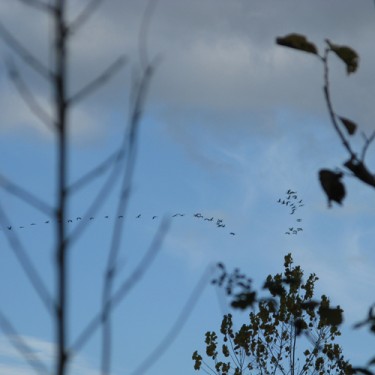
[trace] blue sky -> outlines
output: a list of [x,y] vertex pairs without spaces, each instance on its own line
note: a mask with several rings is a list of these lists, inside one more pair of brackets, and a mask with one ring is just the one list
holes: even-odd
[[[352,324],[365,317],[373,298],[375,260],[372,237],[375,219],[373,190],[349,178],[345,179],[348,194],[343,207],[334,206],[329,211],[316,174],[320,168],[335,168],[345,161],[344,151],[330,125],[322,93],[322,67],[313,57],[275,46],[275,37],[292,32],[306,33],[321,48],[325,38],[354,47],[361,56],[359,72],[348,78],[342,63],[332,60],[332,91],[337,112],[356,121],[366,133],[372,132],[375,57],[373,46],[375,12],[372,2],[355,0],[300,2],[291,1],[160,0],[150,26],[149,55],[161,53],[162,61],[153,80],[140,130],[139,149],[130,203],[124,229],[119,279],[126,278],[147,249],[163,216],[181,212],[186,216],[173,218],[161,252],[146,275],[113,314],[116,326],[113,374],[131,374],[160,341],[171,326],[205,269],[220,260],[230,268],[241,267],[259,287],[267,274],[281,272],[284,254],[290,253],[306,273],[315,272],[319,277],[316,295],[327,294],[334,305],[341,305],[345,312],[345,323],[341,340],[345,354],[356,364],[362,364],[373,355],[373,337],[363,331],[352,331]],[[119,145],[126,116],[131,72],[138,60],[137,43],[140,21],[147,2],[114,1],[104,3],[72,42],[70,92],[76,90],[102,70],[121,53],[128,55],[129,63],[117,77],[74,109],[71,118],[71,182],[94,166]],[[50,203],[54,203],[55,151],[54,137],[28,110],[9,81],[3,63],[0,67],[0,170],[2,174]],[[115,216],[117,186],[71,250],[70,338],[73,339],[100,306],[102,277]],[[3,222],[0,234],[0,295],[3,312],[10,317],[19,332],[48,363],[53,359],[53,332],[49,317],[19,268],[6,240]],[[192,351],[203,348],[205,331],[219,329],[222,313],[214,289],[207,285],[182,332],[171,347],[147,373],[152,374],[168,373],[193,374]],[[53,293],[53,228],[44,215],[1,190],[0,201],[12,225],[48,286]],[[0,3],[0,20],[37,55],[48,61],[48,23],[44,17],[13,0]],[[100,337],[97,333],[75,360],[71,374],[99,374]],[[29,375],[33,373],[19,358],[4,336],[0,336],[0,373]],[[77,225],[76,217],[83,216],[102,179],[79,191],[68,205],[73,227]],[[34,89],[36,97],[48,108],[49,90],[29,68],[22,68],[23,75]],[[306,204],[293,215],[276,201],[291,187]],[[198,212],[205,216],[223,219],[226,228],[217,228],[214,223],[193,217]],[[298,217],[304,230],[296,236],[284,235],[288,227],[295,226]],[[82,1],[69,1],[71,17],[86,3]],[[0,43],[1,58],[7,58],[11,52]],[[367,163],[375,162],[370,147]],[[361,137],[354,139],[360,150]]]

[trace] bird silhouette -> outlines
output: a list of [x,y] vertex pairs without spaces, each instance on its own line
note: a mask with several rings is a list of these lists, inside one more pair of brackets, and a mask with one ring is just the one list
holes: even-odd
[[141,216],[141,214],[138,214],[136,217],[136,218],[140,218]]
[[155,220],[153,219],[157,218],[157,216],[153,216],[152,219]]

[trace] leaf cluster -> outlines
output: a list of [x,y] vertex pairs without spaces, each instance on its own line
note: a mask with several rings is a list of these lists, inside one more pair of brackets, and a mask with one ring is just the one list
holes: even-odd
[[[221,275],[214,281],[220,286],[225,288],[232,302],[232,306],[241,309],[250,308],[249,321],[238,329],[234,327],[232,314],[223,316],[220,332],[223,344],[219,346],[218,335],[214,332],[206,332],[206,355],[213,360],[215,364],[214,369],[204,362],[196,350],[193,356],[196,370],[204,369],[206,372],[220,375],[253,373],[270,374],[280,373],[284,374],[297,372],[301,374],[317,373],[322,374],[350,374],[354,373],[350,364],[344,360],[341,347],[333,341],[341,334],[338,328],[342,321],[342,309],[338,306],[332,309],[329,299],[323,295],[319,301],[313,299],[315,282],[319,279],[315,274],[310,274],[306,281],[303,281],[303,272],[300,266],[294,266],[292,257],[290,253],[284,257],[284,272],[273,276],[269,275],[264,284],[264,288],[270,296],[263,298],[257,298],[255,292],[251,291],[250,280],[237,270],[232,274],[226,274],[224,267],[220,265]],[[304,351],[297,348],[297,341],[301,340],[303,335],[310,344]],[[226,362],[218,360],[220,355],[224,356]],[[245,289],[233,293],[233,289]],[[245,304],[246,296],[249,302]]]

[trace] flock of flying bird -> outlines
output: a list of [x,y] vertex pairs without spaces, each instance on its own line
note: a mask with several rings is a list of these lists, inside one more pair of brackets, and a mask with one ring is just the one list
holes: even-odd
[[[292,215],[300,208],[304,206],[303,199],[298,199],[297,192],[290,189],[288,189],[285,198],[279,198],[277,202],[278,203],[287,207],[290,208],[290,215]],[[213,217],[206,217],[199,213],[192,214],[194,218],[203,220],[204,221],[211,222],[215,224],[217,228],[226,228],[226,225],[223,221],[223,219],[216,219],[212,216]],[[289,227],[285,234],[290,235],[295,235],[304,230],[299,226],[302,224],[298,224],[295,228],[294,226]],[[8,225],[4,227],[0,227],[0,231],[5,230],[23,229],[27,227],[22,225],[16,226]],[[78,216],[74,219],[68,219],[66,223],[71,223],[83,220],[83,217]],[[172,218],[187,216],[183,213],[176,213],[172,215]],[[140,220],[142,218],[142,214],[138,214],[135,218]],[[41,224],[48,224],[52,222],[51,220],[46,220]],[[38,223],[32,222],[27,226],[36,226]],[[155,215],[150,217],[153,221],[159,217]],[[235,236],[235,232],[229,231],[230,236]],[[96,218],[92,216],[86,220],[91,221]],[[103,219],[109,219],[109,215],[105,215]],[[299,223],[303,220],[299,218],[295,221]],[[121,219],[124,217],[121,215],[116,218]]]
[[[213,217],[206,217],[201,214],[200,212],[193,214],[193,217],[197,219],[201,219],[204,221],[215,223],[217,228],[225,228],[226,226],[222,219],[216,219]],[[36,226],[37,224],[35,221],[26,226],[22,225],[17,226],[8,225],[4,227],[0,227],[0,231],[5,230],[23,229],[30,226]],[[66,223],[71,223],[83,220],[83,217],[78,216],[74,219],[68,219]],[[170,216],[173,218],[187,216],[183,213],[177,213]],[[46,225],[52,223],[52,220],[47,220],[39,224]],[[138,214],[135,218],[140,220],[142,218],[142,214]],[[155,215],[150,217],[153,221],[159,217]],[[91,221],[95,219],[93,215],[86,220]],[[235,232],[230,231],[229,233],[231,236],[235,236]],[[109,219],[109,215],[105,215],[103,219]],[[116,218],[119,219],[123,219],[124,216],[121,215]]]
[[[292,215],[296,212],[298,208],[300,208],[304,206],[303,200],[302,199],[298,199],[297,192],[290,189],[288,189],[286,193],[286,197],[284,198],[279,198],[277,202],[278,203],[287,207],[290,208],[290,215]],[[303,229],[298,223],[299,226],[295,227],[293,226],[288,228],[288,229],[285,233],[285,234],[290,235],[296,235],[300,232],[304,230]],[[299,223],[303,220],[299,218],[295,221]]]

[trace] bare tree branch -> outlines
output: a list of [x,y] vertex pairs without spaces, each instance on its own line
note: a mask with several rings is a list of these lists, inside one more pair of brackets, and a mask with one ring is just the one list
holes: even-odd
[[54,215],[54,210],[50,206],[40,199],[18,185],[17,185],[4,176],[0,174],[0,186],[9,193],[17,197],[35,208],[51,217]]
[[147,44],[147,36],[150,35],[149,30],[150,25],[152,17],[155,11],[158,1],[159,0],[149,0],[147,4],[146,8],[144,12],[139,33],[139,52],[141,67],[145,70],[150,64],[147,52],[148,51]]
[[22,338],[16,331],[10,321],[0,310],[0,327],[3,331],[7,338],[13,346],[26,361],[35,371],[38,375],[45,374],[50,374],[46,366],[38,357],[34,352],[26,343]]
[[169,331],[158,345],[149,355],[130,375],[141,375],[145,373],[151,366],[155,364],[158,359],[163,355],[172,344],[182,329],[194,308],[210,279],[216,267],[209,266],[204,272],[192,292],[189,298],[186,302],[181,312],[174,323]]
[[[113,313],[114,309],[141,279],[159,252],[166,234],[169,228],[170,221],[164,218],[148,250],[142,258],[138,265],[131,274],[120,286],[107,303],[105,310],[109,314]],[[70,353],[72,355],[83,347],[103,322],[103,309],[89,322],[85,328],[71,346]]]
[[351,158],[357,158],[351,147],[349,143],[345,137],[338,124],[336,119],[336,115],[333,109],[330,94],[329,72],[328,63],[328,54],[330,50],[327,48],[325,51],[325,55],[321,58],[324,66],[324,89],[323,89],[326,101],[332,124],[336,131],[344,146],[350,155]]
[[49,12],[53,12],[54,11],[54,7],[49,4],[43,2],[39,0],[17,0],[20,2],[26,5],[34,8],[37,9]]
[[19,72],[13,62],[8,61],[8,69],[10,77],[18,92],[22,98],[33,114],[41,120],[48,128],[54,131],[56,130],[55,125],[53,120],[45,110],[39,105],[34,96],[25,83],[21,77]]
[[18,238],[17,234],[13,231],[10,222],[0,204],[0,222],[4,223],[8,225],[8,230],[5,231],[6,238],[12,249],[21,267],[25,273],[34,289],[41,300],[45,306],[48,312],[52,314],[54,313],[55,304],[47,289],[38,272],[32,263],[31,260],[27,254]]
[[80,14],[79,14],[73,22],[69,25],[68,30],[70,34],[73,34],[80,28],[84,25],[96,10],[103,1],[104,0],[90,0]]
[[[90,206],[84,215],[85,216],[92,217],[100,208],[106,199],[109,195],[110,191],[114,188],[116,181],[120,176],[119,171],[120,161],[123,159],[125,151],[122,147],[116,156],[114,153],[115,161],[114,159],[112,166],[113,168],[107,179],[92,202]],[[71,233],[67,239],[70,244],[74,243],[79,237],[87,226],[85,222],[81,221],[77,226]],[[94,173],[97,171],[93,170],[91,176],[87,175],[87,181],[95,177]],[[111,166],[111,164],[108,157],[108,166]]]
[[361,156],[361,160],[363,163],[366,155],[366,153],[370,145],[373,141],[375,138],[375,131],[370,135],[372,136],[368,137],[364,134],[366,133],[362,133],[362,135],[364,139],[365,143],[363,147]]
[[78,190],[84,186],[89,183],[94,179],[98,177],[106,171],[110,167],[115,163],[119,162],[124,154],[124,150],[121,148],[114,152],[103,161],[91,170],[82,176],[73,183],[72,183],[68,189],[69,192],[72,193]]
[[121,56],[113,63],[101,74],[98,77],[81,89],[67,101],[71,104],[75,104],[86,97],[91,94],[117,73],[121,68],[125,66],[126,60],[125,55]]
[[5,27],[0,20],[0,38],[28,65],[32,68],[43,77],[50,82],[54,78],[54,74],[48,68],[43,65],[43,63],[34,56],[15,38],[13,36]]
[[[148,66],[144,73],[140,82],[136,86],[133,92],[135,93],[133,106],[131,108],[131,114],[129,128],[127,148],[128,153],[121,186],[120,196],[116,216],[125,216],[129,200],[133,173],[135,164],[137,147],[137,139],[140,117],[143,110],[146,95],[148,91],[148,87],[153,71],[153,66]],[[116,265],[120,248],[123,225],[120,221],[116,221],[112,236],[110,251],[108,257],[102,297],[103,321],[102,361],[102,374],[106,374],[110,373],[111,341],[112,334],[110,317],[108,317],[108,313],[112,307],[108,303],[111,297],[113,284],[116,273]]]

